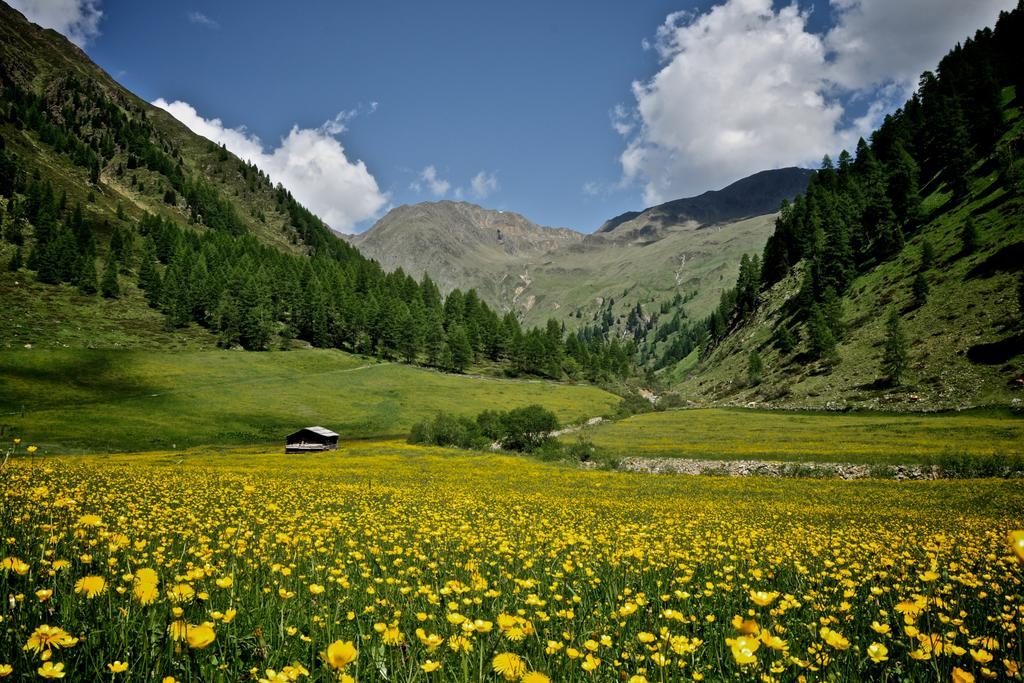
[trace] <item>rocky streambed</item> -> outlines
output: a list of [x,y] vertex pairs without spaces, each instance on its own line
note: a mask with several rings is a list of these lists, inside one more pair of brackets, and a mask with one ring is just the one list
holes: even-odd
[[626,457],[617,461],[617,470],[658,474],[787,477],[858,479],[878,477],[902,480],[929,480],[943,478],[942,469],[934,465],[871,465],[847,463],[817,462],[793,462],[750,460],[715,460],[703,459]]

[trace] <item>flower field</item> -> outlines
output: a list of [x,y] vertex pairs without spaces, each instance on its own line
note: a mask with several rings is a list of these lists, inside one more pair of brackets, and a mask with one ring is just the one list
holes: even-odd
[[738,479],[589,472],[507,456],[470,454],[381,442],[357,444],[326,456],[287,456],[246,450],[57,458],[17,457],[2,470],[0,676],[20,681],[60,678],[76,681],[634,681],[960,681],[1021,678],[1024,570],[1007,535],[1024,525],[1024,483],[996,480],[913,482]]

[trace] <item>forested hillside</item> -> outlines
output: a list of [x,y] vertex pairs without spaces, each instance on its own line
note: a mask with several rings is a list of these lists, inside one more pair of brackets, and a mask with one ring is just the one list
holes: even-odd
[[[177,121],[123,89],[63,37],[28,23],[19,13],[2,4],[0,14],[0,256],[6,272],[0,277],[0,297],[14,303],[0,321],[0,345],[164,347],[168,342],[193,347],[214,344],[256,350],[307,343],[463,371],[475,363],[495,364],[505,372],[606,380],[629,373],[631,349],[617,341],[580,340],[553,323],[542,329],[523,330],[513,315],[501,317],[471,292],[454,291],[444,298],[430,279],[414,280],[400,270],[388,274],[341,239],[259,169],[189,131]],[[111,318],[124,322],[114,330],[103,323]]]
[[948,53],[933,72],[922,74],[918,91],[873,134],[870,141],[860,140],[853,154],[843,150],[834,162],[826,157],[805,193],[784,207],[762,255],[744,259],[737,283],[710,317],[692,322],[681,315],[663,335],[674,340],[655,365],[666,369],[665,380],[684,377],[683,393],[703,399],[795,403],[878,401],[880,396],[940,406],[1009,399],[1023,372],[1021,323],[1024,303],[1024,124],[1021,94],[1024,54],[1024,6],[1002,15],[994,29],[983,29]]

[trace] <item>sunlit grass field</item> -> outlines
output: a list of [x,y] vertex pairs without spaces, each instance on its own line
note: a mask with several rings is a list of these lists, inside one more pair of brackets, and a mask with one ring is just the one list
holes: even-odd
[[354,442],[324,456],[288,456],[251,449],[11,459],[2,473],[0,580],[0,670],[24,681],[62,674],[73,681],[633,681],[962,681],[1019,677],[1024,573],[1008,542],[1007,532],[1024,525],[1024,482],[1012,480],[909,482],[740,479],[591,472],[509,456],[417,447],[395,442]]
[[283,436],[301,427],[320,423],[347,438],[405,436],[413,423],[442,411],[473,416],[484,409],[507,409],[537,402],[554,411],[564,423],[613,412],[620,398],[592,386],[452,375],[400,364],[387,364],[331,350],[302,350],[262,353],[223,351],[167,353],[144,351],[37,350],[0,352],[0,432],[24,437],[53,452],[112,450],[116,451],[184,448],[206,444],[283,443]]
[[945,455],[970,456],[1020,456],[1024,451],[1024,419],[1007,414],[981,413],[945,413],[937,415],[760,411],[740,409],[701,409],[668,411],[643,414],[587,430],[594,444],[614,457],[634,456],[721,459],[774,459],[788,461],[814,461],[877,464],[903,464],[924,463]]

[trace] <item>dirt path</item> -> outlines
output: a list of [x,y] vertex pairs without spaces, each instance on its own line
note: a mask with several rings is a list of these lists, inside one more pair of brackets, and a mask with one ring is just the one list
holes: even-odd
[[567,426],[561,429],[550,432],[549,436],[553,438],[557,438],[564,435],[577,432],[587,427],[595,426],[606,422],[605,418],[599,416],[597,417],[593,417],[580,424],[572,425]]

